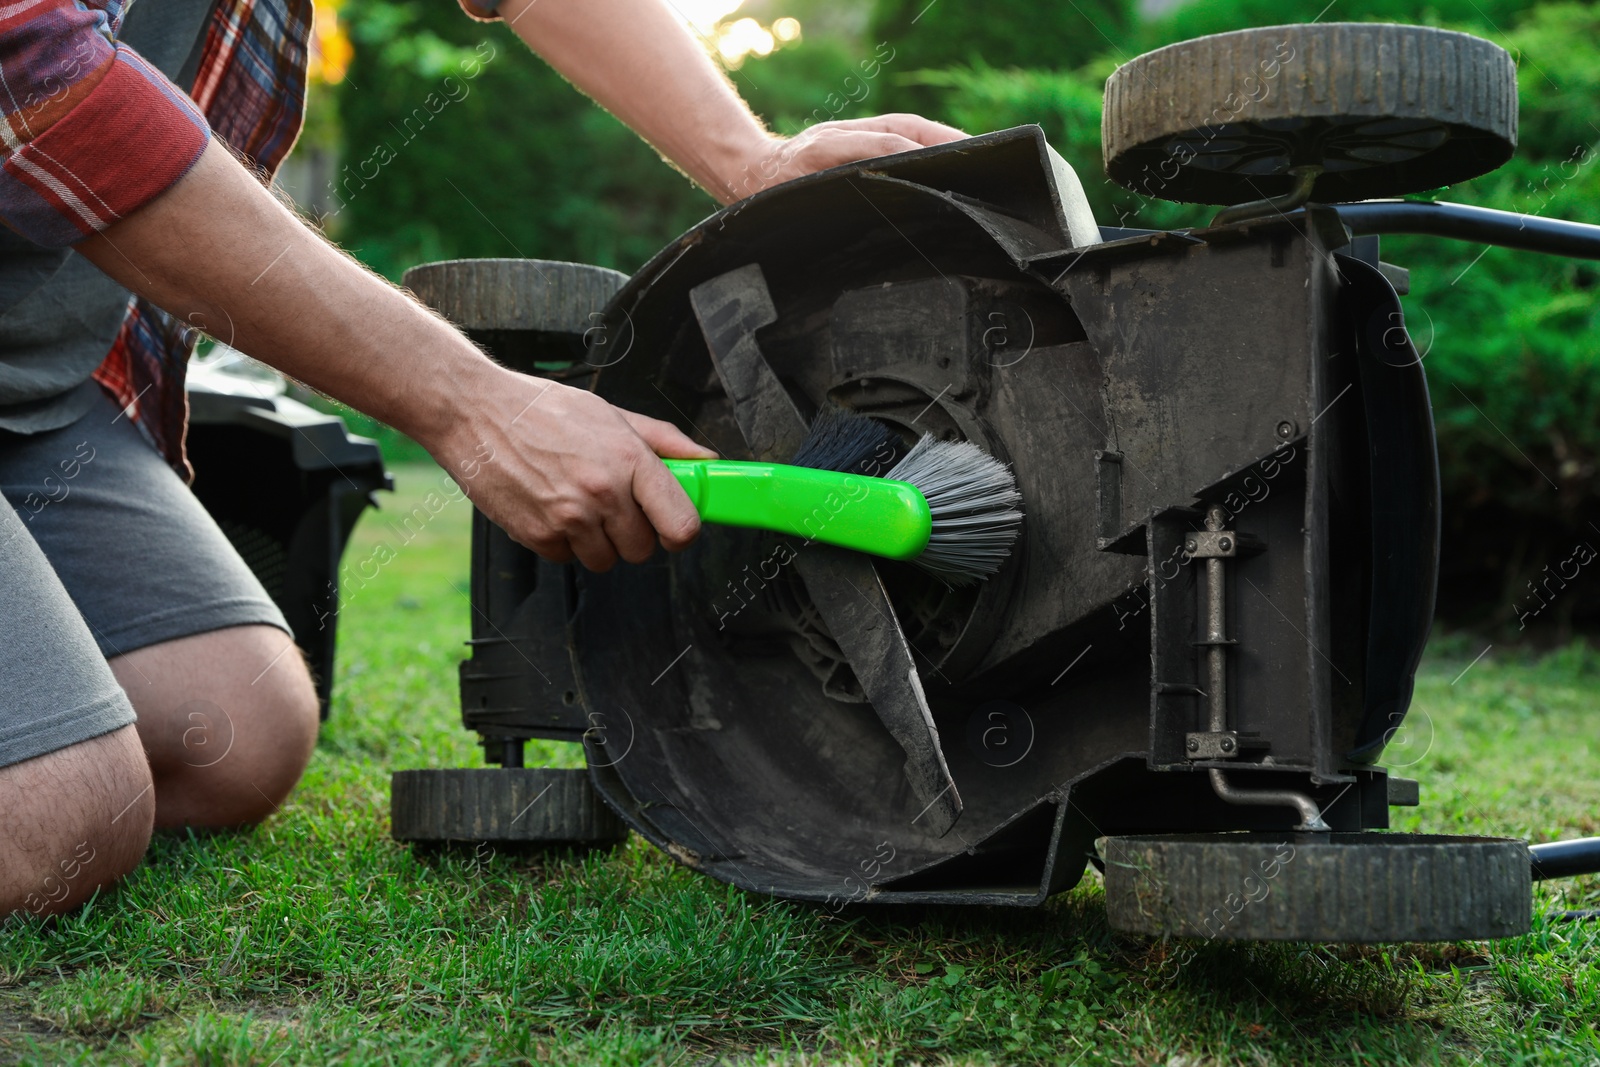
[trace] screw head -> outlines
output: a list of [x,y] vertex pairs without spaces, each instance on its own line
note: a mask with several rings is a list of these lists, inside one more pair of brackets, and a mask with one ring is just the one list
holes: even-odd
[[1295,427],[1292,422],[1286,420],[1280,422],[1276,428],[1276,432],[1278,439],[1286,441],[1294,437]]
[[1235,745],[1233,739],[1229,738],[1223,738],[1220,742],[1220,747],[1223,752],[1233,752]]
[[1193,538],[1185,540],[1184,546],[1185,552],[1193,553],[1197,547],[1197,543]]
[[1187,749],[1191,752],[1198,752],[1199,748],[1199,741],[1194,738],[1190,738],[1187,743]]
[[1232,550],[1232,543],[1231,538],[1223,537],[1218,540],[1219,548],[1224,552]]

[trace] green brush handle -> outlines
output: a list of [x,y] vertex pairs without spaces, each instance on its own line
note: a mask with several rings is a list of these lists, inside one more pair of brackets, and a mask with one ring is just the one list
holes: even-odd
[[931,512],[924,496],[912,483],[789,465],[746,461],[666,459],[665,464],[682,485],[704,522],[775,531],[896,560],[910,560],[923,553],[931,534]]

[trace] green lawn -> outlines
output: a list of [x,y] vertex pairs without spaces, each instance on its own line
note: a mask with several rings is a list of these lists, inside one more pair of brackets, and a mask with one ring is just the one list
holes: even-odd
[[[0,933],[0,1062],[182,1063],[643,1062],[1206,1064],[1600,1062],[1600,923],[1563,924],[1536,918],[1531,936],[1497,943],[1361,948],[1160,943],[1111,933],[1095,877],[1038,911],[933,909],[844,913],[750,896],[689,872],[636,839],[618,852],[587,857],[418,859],[388,839],[387,776],[396,768],[478,764],[478,751],[458,725],[455,671],[468,625],[467,503],[455,502],[407,544],[381,512],[364,519],[348,559],[367,559],[382,541],[395,553],[368,584],[347,590],[334,709],[307,777],[280,814],[251,834],[160,838],[143,866],[117,891],[63,921],[15,920]],[[1554,837],[1600,834],[1600,656],[1580,644],[1539,661],[1496,647],[1463,674],[1482,642],[1438,639],[1419,684],[1413,728],[1394,753],[1423,783],[1424,808],[1400,809],[1402,828]],[[1600,879],[1541,888],[1537,908],[1600,906]],[[399,502],[420,497],[440,475],[428,467],[401,468]],[[528,756],[573,763],[575,753],[554,744]]]

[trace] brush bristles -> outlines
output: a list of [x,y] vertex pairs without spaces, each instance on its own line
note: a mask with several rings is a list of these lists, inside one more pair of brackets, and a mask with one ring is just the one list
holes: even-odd
[[904,458],[887,473],[886,477],[915,484],[927,500],[932,516],[932,533],[927,547],[915,562],[921,567],[953,585],[965,585],[998,572],[1021,531],[1021,496],[1010,468],[970,442],[945,442],[925,434]]
[[845,471],[909,482],[917,486],[929,503],[933,530],[926,550],[913,562],[951,585],[967,585],[997,572],[1020,533],[1021,496],[1010,468],[970,442],[945,442],[926,435],[907,453],[893,430],[873,419],[831,405],[822,409],[792,463],[812,468]]
[[795,465],[817,469],[881,476],[903,456],[905,451],[894,431],[873,419],[830,405],[820,410],[807,436],[791,461]]

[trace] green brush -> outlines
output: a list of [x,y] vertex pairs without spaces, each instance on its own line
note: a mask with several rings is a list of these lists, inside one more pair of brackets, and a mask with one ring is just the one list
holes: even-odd
[[830,407],[822,411],[791,464],[721,460],[665,460],[705,522],[770,530],[895,560],[911,561],[953,585],[967,584],[998,571],[1020,530],[1020,498],[1011,469],[969,442],[945,442],[926,435],[907,452],[894,431],[870,418]]
[[765,529],[898,560],[913,560],[925,551],[933,528],[930,506],[920,490],[909,482],[783,464],[726,460],[666,460],[665,465],[677,477],[705,523]]

